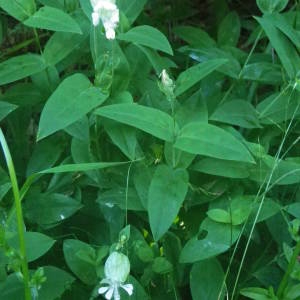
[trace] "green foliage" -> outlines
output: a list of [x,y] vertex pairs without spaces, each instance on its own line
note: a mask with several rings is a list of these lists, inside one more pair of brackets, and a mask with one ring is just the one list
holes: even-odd
[[[108,27],[115,23],[95,7],[96,0],[0,0],[0,142],[3,153],[0,163],[0,299],[8,300],[105,299],[169,300],[209,299],[300,300],[300,234],[300,125],[300,53],[299,20],[300,6],[298,1],[278,0],[237,1],[221,0],[201,1],[113,0],[120,11],[114,39],[107,39]],[[98,12],[100,16],[99,25],[93,25]]]

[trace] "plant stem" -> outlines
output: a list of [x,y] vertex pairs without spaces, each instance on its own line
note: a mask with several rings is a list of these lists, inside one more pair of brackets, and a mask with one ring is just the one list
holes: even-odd
[[31,294],[29,286],[29,275],[28,264],[26,256],[25,240],[24,233],[24,225],[22,209],[19,189],[15,171],[11,155],[6,141],[1,128],[0,129],[0,141],[1,145],[5,158],[12,186],[13,193],[14,197],[15,206],[17,219],[17,225],[20,248],[21,264],[24,284],[25,300],[31,300]]
[[297,243],[292,256],[289,263],[288,267],[281,282],[280,283],[277,293],[277,297],[278,299],[282,299],[284,291],[288,283],[289,277],[292,272],[297,261],[297,258],[300,252],[300,239]]

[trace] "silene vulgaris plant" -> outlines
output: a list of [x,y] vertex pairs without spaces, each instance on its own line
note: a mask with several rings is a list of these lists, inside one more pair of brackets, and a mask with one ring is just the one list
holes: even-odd
[[0,0],[0,141],[2,152],[0,163],[0,300],[86,300],[99,299],[126,300],[225,300],[249,299],[260,300],[300,300],[300,145],[300,55],[300,6],[298,1],[278,0],[237,1],[221,0],[197,1],[119,0]]

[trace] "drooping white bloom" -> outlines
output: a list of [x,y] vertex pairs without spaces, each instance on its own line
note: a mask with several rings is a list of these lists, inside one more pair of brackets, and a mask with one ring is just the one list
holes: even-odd
[[105,294],[105,298],[108,300],[112,299],[116,300],[120,300],[120,296],[119,289],[122,288],[131,296],[133,292],[133,284],[124,284],[130,272],[130,264],[129,260],[127,256],[121,253],[117,252],[112,252],[108,258],[105,263],[104,270],[106,278],[101,281],[100,284],[106,284],[106,286],[98,288],[98,294]]
[[115,30],[119,22],[119,11],[117,5],[116,5],[114,0],[90,0],[92,5],[93,9],[92,17],[93,25],[96,26],[99,24],[100,18],[101,20],[105,30],[107,40],[108,39],[115,39]]

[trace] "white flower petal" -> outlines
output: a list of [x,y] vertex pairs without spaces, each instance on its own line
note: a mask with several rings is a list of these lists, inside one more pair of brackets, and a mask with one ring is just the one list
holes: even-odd
[[131,284],[124,284],[126,285],[121,285],[122,288],[131,296],[133,293],[133,285]]
[[114,292],[114,287],[112,286],[111,285],[108,291],[105,295],[105,298],[108,300],[112,299]]
[[97,12],[93,12],[92,15],[92,21],[94,26],[96,27],[99,23],[100,17],[98,13]]
[[108,291],[110,287],[108,286],[106,287],[100,287],[98,290],[98,294],[103,294],[107,292]]

